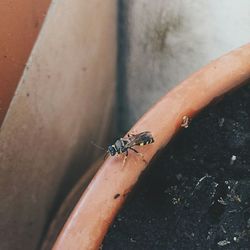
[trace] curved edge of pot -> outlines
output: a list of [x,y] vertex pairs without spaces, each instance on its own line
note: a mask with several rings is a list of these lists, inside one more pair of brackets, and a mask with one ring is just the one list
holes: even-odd
[[68,194],[62,203],[52,221],[46,231],[46,235],[43,238],[40,246],[39,247],[40,250],[45,250],[52,249],[54,242],[59,234],[68,217],[80,198],[86,188],[102,164],[103,162],[103,157],[100,157],[93,163],[86,169],[88,169],[80,178],[75,185]]
[[[144,158],[148,163],[156,153],[167,144],[180,127],[185,116],[191,118],[200,110],[206,106],[217,97],[240,85],[250,77],[250,43],[225,55],[214,61],[189,77],[168,93],[146,113],[142,117],[130,130],[134,132],[150,131],[155,139],[155,143],[140,148],[140,152],[144,154]],[[146,167],[147,164],[136,154],[130,154],[126,162],[126,166],[123,166],[123,156],[112,157],[108,157],[99,170],[78,202],[57,239],[53,249],[98,249],[111,223],[124,202],[127,195],[136,183],[140,175]]]

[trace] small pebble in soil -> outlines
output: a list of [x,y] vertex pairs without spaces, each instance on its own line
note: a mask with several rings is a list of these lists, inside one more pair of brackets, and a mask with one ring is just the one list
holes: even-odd
[[227,204],[223,199],[221,196],[217,201],[221,204],[226,206]]
[[137,241],[132,238],[130,238],[130,242],[135,243],[137,243],[135,242]]
[[221,242],[220,240],[217,244],[220,246],[225,246],[231,243],[230,241],[226,240],[222,240]]
[[236,160],[237,157],[234,155],[233,154],[230,161],[230,165],[233,165]]
[[223,118],[219,119],[219,127],[223,127],[225,120],[226,119]]
[[233,240],[236,242],[238,242],[238,238],[237,237],[233,237]]

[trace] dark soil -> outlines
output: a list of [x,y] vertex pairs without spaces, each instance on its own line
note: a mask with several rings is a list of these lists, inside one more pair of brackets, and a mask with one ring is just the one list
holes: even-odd
[[247,85],[227,95],[221,101],[211,105],[192,121],[189,128],[182,130],[158,156],[141,178],[134,192],[130,194],[124,207],[116,218],[105,239],[102,246],[104,250],[136,249],[140,250],[183,249],[250,249],[250,84]]

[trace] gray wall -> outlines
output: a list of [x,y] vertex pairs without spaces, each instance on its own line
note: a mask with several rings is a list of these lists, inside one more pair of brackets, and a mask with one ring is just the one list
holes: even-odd
[[167,0],[120,0],[120,42],[119,89],[118,87],[119,99],[123,101],[119,108],[122,115],[119,122],[120,130],[125,131],[157,100],[162,96],[170,89],[189,75],[208,63],[212,60],[229,51],[250,41],[250,2],[247,0],[241,0],[237,1],[231,0],[201,0],[197,1],[187,0],[177,0],[173,1]]

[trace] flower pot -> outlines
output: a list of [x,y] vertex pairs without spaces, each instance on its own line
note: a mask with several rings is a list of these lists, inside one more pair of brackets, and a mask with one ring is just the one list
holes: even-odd
[[174,249],[182,250],[187,249],[219,249],[223,247],[227,249],[248,249],[250,238],[249,232],[250,218],[249,208],[250,194],[250,180],[249,176],[250,164],[250,155],[249,151],[250,143],[250,81],[248,80],[246,85],[225,95],[200,112],[191,122],[188,128],[181,130],[155,158],[151,161],[150,165],[144,172],[110,227],[102,243],[102,250],[123,249],[153,249],[157,250]]
[[4,118],[17,86],[32,48],[35,42],[46,14],[49,5],[51,0],[34,1],[28,0],[21,1],[23,2],[15,1],[11,2],[2,0],[1,5],[0,24],[1,22],[0,30],[1,36],[0,45],[1,49],[0,54],[0,127]]
[[81,177],[74,187],[67,196],[60,207],[59,211],[57,211],[56,215],[53,219],[52,223],[50,225],[43,242],[42,243],[41,249],[44,250],[51,249],[55,240],[59,234],[64,224],[67,220],[68,217],[84,191],[91,180],[100,167],[103,161],[102,157],[88,167],[88,169]]
[[[88,143],[93,140],[101,144],[111,135],[114,117],[112,113],[115,92],[116,52],[116,1],[112,0],[108,1],[96,0],[92,1],[72,0],[55,0],[50,6],[45,22],[30,56],[19,84],[0,130],[0,166],[1,170],[0,181],[1,210],[0,217],[0,249],[37,249],[43,238],[49,223],[60,203],[71,189],[73,185],[87,169],[93,159],[100,155],[100,151]],[[11,8],[15,3],[19,6],[18,10],[22,12],[28,1],[6,1]],[[31,9],[25,17],[36,17],[32,5],[27,4]],[[21,45],[28,45],[20,38],[15,40],[20,47],[18,51],[23,52]],[[15,19],[19,25],[22,21],[16,15]],[[43,1],[30,1],[40,5]],[[2,93],[0,88],[0,99]]]
[[125,166],[123,166],[123,155],[115,157],[108,157],[85,191],[69,218],[56,241],[53,249],[97,249],[101,243],[112,221],[124,202],[128,194],[133,188],[139,177],[155,154],[166,145],[177,131],[183,126],[188,125],[186,122],[216,98],[237,87],[250,77],[250,43],[214,61],[199,71],[192,75],[168,93],[157,103],[133,126],[129,132],[135,132],[150,131],[155,139],[154,143],[138,149],[144,156],[145,162],[136,154],[130,153]]

